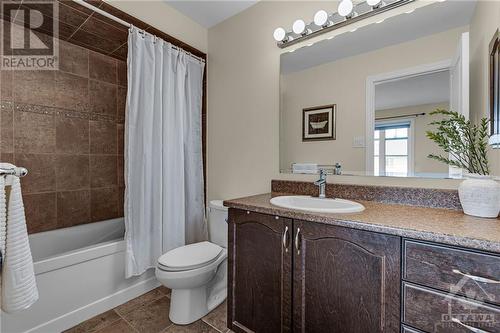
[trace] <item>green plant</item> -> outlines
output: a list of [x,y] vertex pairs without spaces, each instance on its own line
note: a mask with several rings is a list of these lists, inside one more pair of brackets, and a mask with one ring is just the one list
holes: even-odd
[[441,120],[435,121],[429,124],[437,126],[436,131],[427,131],[426,136],[433,141],[446,152],[448,156],[429,154],[428,157],[446,164],[467,170],[467,172],[483,175],[488,175],[490,171],[489,168],[487,155],[488,137],[488,126],[489,120],[483,117],[478,125],[473,124],[462,115],[457,112],[442,109],[438,109],[430,113],[432,115],[441,115],[445,118]]

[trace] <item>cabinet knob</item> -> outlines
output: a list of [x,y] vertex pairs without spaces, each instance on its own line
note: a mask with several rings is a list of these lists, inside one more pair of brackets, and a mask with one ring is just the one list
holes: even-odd
[[277,221],[280,217],[279,216],[275,216],[275,218]]
[[250,214],[250,211],[247,210],[246,213],[247,215]]

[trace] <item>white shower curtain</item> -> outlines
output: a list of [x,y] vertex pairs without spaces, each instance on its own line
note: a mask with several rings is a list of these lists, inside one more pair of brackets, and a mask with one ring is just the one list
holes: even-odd
[[207,234],[205,221],[201,123],[203,63],[189,54],[172,46],[171,44],[131,27],[128,42],[128,83],[125,137],[125,203],[126,277],[140,275],[149,268],[156,266],[158,257],[167,251],[176,247],[207,239]]

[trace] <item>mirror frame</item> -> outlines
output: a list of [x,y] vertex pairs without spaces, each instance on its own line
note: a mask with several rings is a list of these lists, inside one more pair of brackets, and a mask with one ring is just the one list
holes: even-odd
[[500,133],[500,61],[500,29],[497,29],[489,45],[489,73],[490,113],[490,132],[491,136],[499,135]]

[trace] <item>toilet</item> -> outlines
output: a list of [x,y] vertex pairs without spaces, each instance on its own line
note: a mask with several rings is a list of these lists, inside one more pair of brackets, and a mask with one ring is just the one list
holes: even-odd
[[214,200],[209,202],[208,213],[208,224],[209,240],[176,248],[159,257],[155,273],[160,283],[172,290],[169,317],[173,323],[183,325],[192,323],[204,316],[223,302],[227,295],[227,209],[221,200]]

